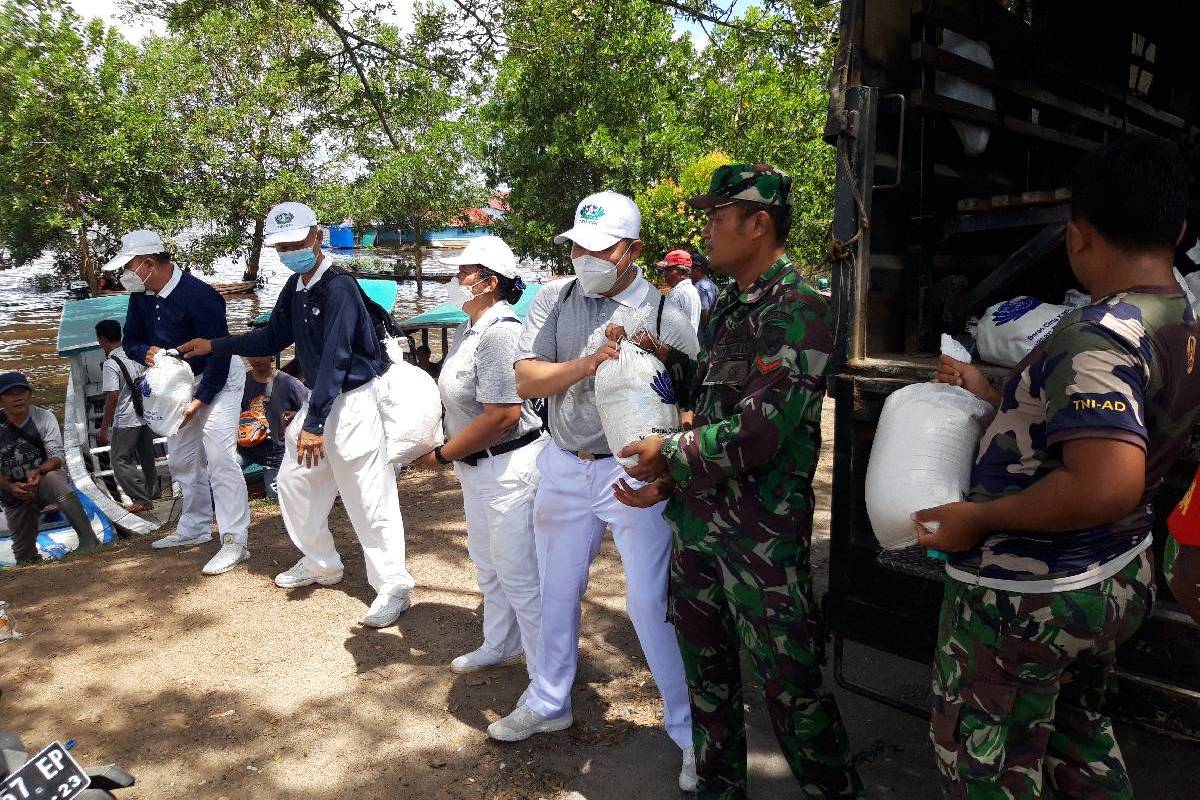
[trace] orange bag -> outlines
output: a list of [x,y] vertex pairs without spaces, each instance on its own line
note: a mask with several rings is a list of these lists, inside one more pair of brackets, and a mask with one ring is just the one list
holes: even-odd
[[269,423],[266,414],[266,407],[270,400],[274,379],[273,375],[265,388],[264,394],[254,397],[249,404],[249,408],[240,414],[237,436],[238,447],[246,449],[253,449],[267,442],[270,434]]
[[1200,498],[1196,498],[1199,502],[1193,503],[1198,481],[1200,481],[1200,470],[1198,472],[1187,492],[1168,519],[1168,528],[1175,539],[1182,545],[1195,546],[1200,546]]

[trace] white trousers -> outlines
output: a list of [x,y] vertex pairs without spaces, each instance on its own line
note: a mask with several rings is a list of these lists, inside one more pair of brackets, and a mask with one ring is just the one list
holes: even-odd
[[524,652],[530,679],[536,674],[537,645],[540,636],[541,612],[540,582],[533,528],[533,503],[540,477],[536,461],[550,439],[544,437],[514,451],[481,460],[474,466],[457,461],[453,467],[463,489],[468,552],[476,568],[477,581],[483,596],[483,648],[500,660]]
[[324,429],[323,444],[325,456],[314,468],[297,464],[296,443],[309,407],[306,402],[287,429],[285,453],[276,482],[282,517],[289,535],[309,566],[317,575],[330,576],[343,572],[343,566],[328,525],[328,516],[339,493],[364,553],[368,582],[379,593],[395,593],[411,589],[416,583],[405,567],[405,541],[395,470],[387,461],[382,424],[379,413],[376,380],[336,397]]
[[663,503],[645,510],[626,507],[613,496],[612,485],[626,474],[614,458],[585,462],[553,445],[546,447],[538,461],[542,477],[535,500],[534,523],[542,590],[542,624],[537,673],[526,695],[527,706],[544,717],[558,717],[570,709],[570,695],[576,672],[581,618],[581,601],[587,587],[590,565],[598,553],[606,524],[611,529],[626,577],[626,608],[664,703],[666,731],[680,748],[692,747],[691,716],[682,660],[674,628],[667,620],[668,569],[672,543],[671,531],[662,516]]
[[182,510],[177,529],[179,535],[186,538],[210,538],[214,512],[221,539],[230,535],[235,543],[247,546],[250,517],[246,483],[237,458],[237,431],[246,372],[236,358],[231,364],[226,384],[209,404],[205,405],[167,441],[168,464],[172,477],[179,483],[182,496]]

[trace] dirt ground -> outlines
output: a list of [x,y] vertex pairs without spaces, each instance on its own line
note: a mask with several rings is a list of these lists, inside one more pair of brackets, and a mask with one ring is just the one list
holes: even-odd
[[[84,764],[118,762],[137,776],[138,784],[121,797],[211,800],[339,799],[654,800],[678,798],[679,753],[660,727],[661,703],[624,610],[624,583],[618,556],[609,539],[593,567],[583,616],[580,667],[573,697],[575,726],[512,746],[489,741],[485,726],[510,710],[526,681],[521,666],[456,677],[446,667],[452,658],[479,645],[479,597],[466,550],[461,495],[450,472],[406,474],[400,482],[411,570],[419,582],[414,605],[394,627],[378,632],[358,624],[373,594],[366,583],[361,552],[339,506],[332,527],[347,568],[339,586],[280,591],[271,579],[298,558],[272,505],[255,502],[249,566],[212,579],[199,572],[217,544],[155,553],[146,537],[65,562],[0,573],[0,599],[9,600],[21,639],[0,644],[0,728],[19,732],[30,749],[73,738]],[[925,722],[840,690],[836,691],[870,798],[924,800],[938,795]],[[1141,795],[1173,799],[1188,796],[1199,749],[1129,729],[1120,736]],[[749,688],[751,798],[787,800],[800,795],[773,739],[759,691]],[[930,685],[926,667],[854,650],[854,670],[886,690],[919,703]],[[826,404],[826,448],[818,478],[813,560],[818,592],[827,576],[832,405]]]

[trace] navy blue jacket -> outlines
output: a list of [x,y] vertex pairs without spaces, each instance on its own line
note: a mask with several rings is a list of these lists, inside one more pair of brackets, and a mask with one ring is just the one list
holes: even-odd
[[382,373],[381,346],[354,279],[347,275],[326,272],[317,283],[306,290],[296,290],[300,275],[293,275],[287,280],[272,311],[268,325],[260,329],[213,341],[213,354],[252,356],[267,356],[281,352],[294,342],[305,385],[310,389],[309,407],[302,429],[315,434],[322,434],[333,403],[339,394],[365,384]]
[[[166,298],[139,292],[130,294],[128,309],[123,332],[123,346],[126,354],[133,360],[143,363],[149,347],[154,346],[164,349],[174,348],[194,338],[212,339],[229,335],[225,301],[213,288],[188,272],[182,270],[179,282]],[[188,360],[194,375],[202,375],[193,397],[208,405],[227,382],[230,365],[229,355],[213,355]]]

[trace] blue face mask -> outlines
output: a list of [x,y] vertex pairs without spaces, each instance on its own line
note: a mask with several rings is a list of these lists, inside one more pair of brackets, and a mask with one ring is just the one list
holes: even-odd
[[281,261],[289,270],[301,274],[309,271],[317,264],[317,255],[313,250],[283,251],[278,254]]

